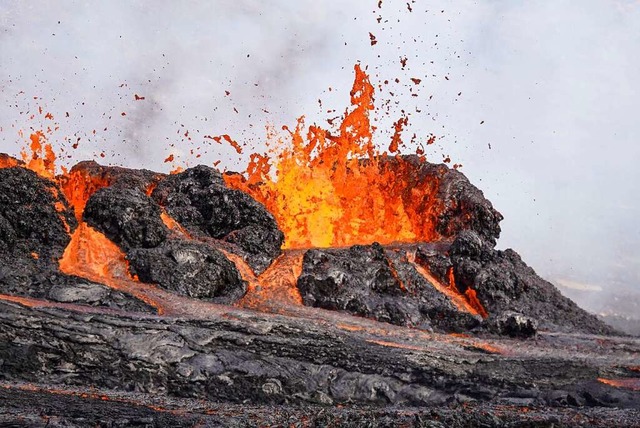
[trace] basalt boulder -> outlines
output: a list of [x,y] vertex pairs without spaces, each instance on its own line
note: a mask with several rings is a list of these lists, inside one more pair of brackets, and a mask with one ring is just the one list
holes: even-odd
[[449,249],[448,255],[458,288],[462,293],[471,287],[492,316],[491,322],[497,322],[498,326],[505,312],[514,312],[525,315],[538,323],[540,328],[563,331],[577,331],[596,334],[608,334],[614,331],[593,315],[589,314],[563,295],[550,283],[539,277],[534,270],[525,264],[517,253],[510,249],[503,251],[494,249],[492,244],[484,240],[482,236],[470,229],[460,233]]
[[209,299],[219,303],[231,304],[241,298],[247,292],[247,286],[233,263],[227,259],[223,253],[209,245],[194,241],[188,241],[171,239],[154,248],[139,248],[129,251],[127,255],[132,273],[138,275],[139,279],[144,282],[157,284],[170,291],[193,298]]
[[159,246],[169,236],[169,230],[161,218],[161,209],[154,201],[137,188],[123,189],[108,187],[96,191],[86,204],[83,216],[84,220],[91,226],[98,230],[123,249],[128,250],[135,248],[151,248]]
[[0,290],[4,293],[32,296],[45,295],[48,288],[48,279],[52,274],[57,272],[58,262],[70,240],[69,232],[77,226],[76,221],[64,198],[52,181],[42,178],[32,171],[19,167],[0,169]]
[[67,202],[55,183],[39,176],[33,171],[19,167],[0,169],[0,238],[3,244],[0,250],[3,254],[37,255],[38,260],[47,265],[57,262],[70,240],[70,233],[78,225]]
[[446,331],[465,331],[480,324],[480,318],[458,310],[447,297],[435,289],[433,285],[408,262],[406,249],[386,249],[377,243],[369,246],[358,245],[345,249],[316,249],[307,251],[304,255],[302,273],[298,280],[297,285],[305,305],[346,312],[398,325],[419,327],[425,329],[435,328]]
[[204,243],[181,236],[170,236],[171,232],[161,218],[162,209],[155,201],[137,188],[125,189],[114,187],[108,187],[96,191],[87,202],[83,217],[88,224],[104,234],[124,251],[128,260],[131,273],[138,276],[141,281],[156,284],[161,287],[179,294],[195,298],[213,299],[220,302],[231,303],[243,296],[246,291],[246,286],[234,264],[210,243]]
[[231,244],[232,250],[243,256],[247,262],[257,274],[263,272],[281,252],[284,235],[279,229],[273,216],[264,206],[244,192],[227,187],[222,176],[217,170],[203,166],[197,166],[181,173],[169,176],[160,182],[152,193],[153,199],[166,209],[167,213],[195,236],[205,236]]

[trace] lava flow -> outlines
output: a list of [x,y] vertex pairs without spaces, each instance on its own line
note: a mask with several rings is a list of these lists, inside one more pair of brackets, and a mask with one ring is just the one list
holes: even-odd
[[137,278],[130,275],[128,265],[123,253],[116,245],[99,232],[93,229],[85,223],[81,223],[72,235],[71,240],[59,262],[60,272],[81,277],[104,284],[114,289],[123,291],[134,296],[155,308],[161,315],[164,311],[162,300],[153,298],[143,285],[139,283]]
[[599,378],[597,380],[602,383],[618,388],[628,389],[635,391],[640,391],[640,378],[613,379]]
[[467,312],[473,315],[478,315],[487,318],[488,314],[481,303],[477,298],[474,290],[470,289],[464,294],[460,293],[456,286],[452,270],[450,269],[448,273],[449,281],[449,285],[447,286],[434,277],[429,270],[417,263],[415,252],[408,252],[406,255],[408,262],[412,264],[416,270],[425,278],[439,291],[448,297],[458,310]]

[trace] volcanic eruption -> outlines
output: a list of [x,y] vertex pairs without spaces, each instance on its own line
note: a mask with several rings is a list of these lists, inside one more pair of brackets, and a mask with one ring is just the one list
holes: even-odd
[[[20,159],[0,154],[0,339],[3,397],[14,409],[0,411],[0,421],[38,409],[29,399],[46,401],[50,415],[75,423],[80,416],[99,424],[106,410],[128,424],[150,417],[159,424],[225,423],[238,416],[280,425],[291,414],[307,425],[363,425],[371,416],[410,425],[429,417],[450,425],[507,423],[526,414],[530,421],[571,422],[576,413],[592,423],[615,419],[624,424],[638,416],[637,366],[640,341],[623,337],[566,298],[528,267],[513,250],[496,251],[502,216],[458,169],[428,162],[424,155],[399,153],[403,122],[399,122],[386,152],[375,146],[370,115],[374,108],[374,88],[362,66],[356,65],[350,105],[333,131],[299,120],[294,129],[284,128],[291,141],[267,154],[254,153],[243,174],[201,165],[168,175],[84,161],[56,175],[55,155],[43,132],[34,133]],[[86,416],[79,403],[92,408],[93,416]],[[100,394],[83,392],[98,387]]]

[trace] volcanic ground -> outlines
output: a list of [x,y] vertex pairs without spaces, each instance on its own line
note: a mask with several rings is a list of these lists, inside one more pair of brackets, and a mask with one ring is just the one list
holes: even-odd
[[9,156],[0,156],[0,423],[9,426],[447,426],[640,426],[640,339],[621,335],[573,303],[528,267],[514,250],[496,250],[502,217],[461,172],[411,156],[392,157],[376,166],[386,171],[409,170],[414,181],[402,197],[415,200],[420,221],[432,228],[433,239],[422,242],[385,242],[323,248],[285,247],[286,238],[272,212],[239,186],[230,186],[239,176],[200,166],[170,175],[82,162],[62,176],[45,178]]

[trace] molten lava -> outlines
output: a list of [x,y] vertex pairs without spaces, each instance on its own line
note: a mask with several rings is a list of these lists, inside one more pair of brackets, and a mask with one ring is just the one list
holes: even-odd
[[[351,94],[351,109],[347,111],[335,134],[313,124],[306,131],[302,117],[293,131],[283,128],[290,133],[291,145],[282,148],[274,161],[265,155],[253,155],[244,175],[225,175],[228,185],[247,192],[264,204],[275,217],[286,238],[285,248],[331,247],[348,246],[355,244],[432,241],[437,239],[431,207],[423,205],[437,190],[437,182],[416,183],[415,168],[399,156],[392,158],[386,153],[380,153],[373,144],[372,137],[374,129],[368,115],[374,107],[374,90],[366,73],[356,64],[355,80]],[[400,131],[407,122],[404,118],[396,124],[396,129],[390,149],[396,151],[400,143]]]
[[14,167],[19,165],[19,161],[18,160],[6,155],[0,154],[0,168],[9,168]]
[[130,275],[127,261],[121,250],[111,241],[102,234],[89,226],[85,223],[81,223],[71,236],[71,241],[65,250],[59,262],[60,271],[69,275],[74,275],[104,284],[114,289],[129,293],[153,307],[161,314],[163,310],[161,302],[149,297],[143,288],[138,286],[138,279]]
[[291,250],[286,252],[273,262],[271,266],[259,276],[255,282],[249,282],[249,289],[247,293],[238,305],[243,307],[256,308],[271,306],[275,303],[291,305],[302,305],[302,298],[296,284],[302,270],[304,252],[300,251]]
[[88,199],[98,190],[111,184],[107,178],[100,176],[96,176],[81,168],[78,168],[71,171],[58,177],[58,183],[68,201],[73,207],[77,220],[81,221],[83,212]]
[[[283,127],[289,134],[290,145],[276,143],[278,152],[274,158],[254,153],[244,175],[232,174],[225,175],[226,184],[250,194],[264,205],[275,217],[286,236],[284,248],[332,247],[349,246],[355,244],[434,241],[439,238],[434,225],[439,206],[434,197],[439,185],[436,179],[420,180],[416,178],[416,167],[397,154],[392,156],[377,149],[373,142],[374,127],[368,117],[374,108],[374,88],[365,72],[356,64],[354,85],[351,94],[351,108],[347,109],[340,124],[330,131],[315,125],[306,128],[302,117],[293,131]],[[29,151],[25,149],[21,154],[26,167],[47,178],[56,180],[75,211],[77,219],[80,220],[87,200],[99,188],[110,185],[109,178],[93,176],[81,168],[55,177],[55,155],[43,132],[37,132],[30,135]],[[401,131],[409,122],[404,116],[394,124],[394,133],[389,148],[390,153],[398,152],[401,143]],[[215,139],[219,142],[225,141],[241,152],[240,145],[225,134]],[[2,158],[0,167],[16,166],[17,161],[11,158]]]
[[44,134],[41,130],[30,135],[31,144],[30,145],[31,154],[26,150],[21,151],[21,156],[26,165],[25,166],[46,178],[53,179],[55,176],[55,161],[56,157],[51,145],[51,144],[42,142],[47,140]]
[[599,378],[597,380],[602,383],[618,388],[628,389],[634,391],[640,391],[640,378],[611,379]]
[[452,269],[449,270],[449,284],[447,285],[440,282],[429,270],[418,263],[414,252],[409,252],[406,254],[408,262],[412,264],[418,273],[428,280],[438,291],[447,296],[459,311],[467,312],[473,315],[478,315],[484,318],[488,318],[488,313],[481,303],[477,298],[474,290],[468,289],[466,293],[461,293],[456,286]]

